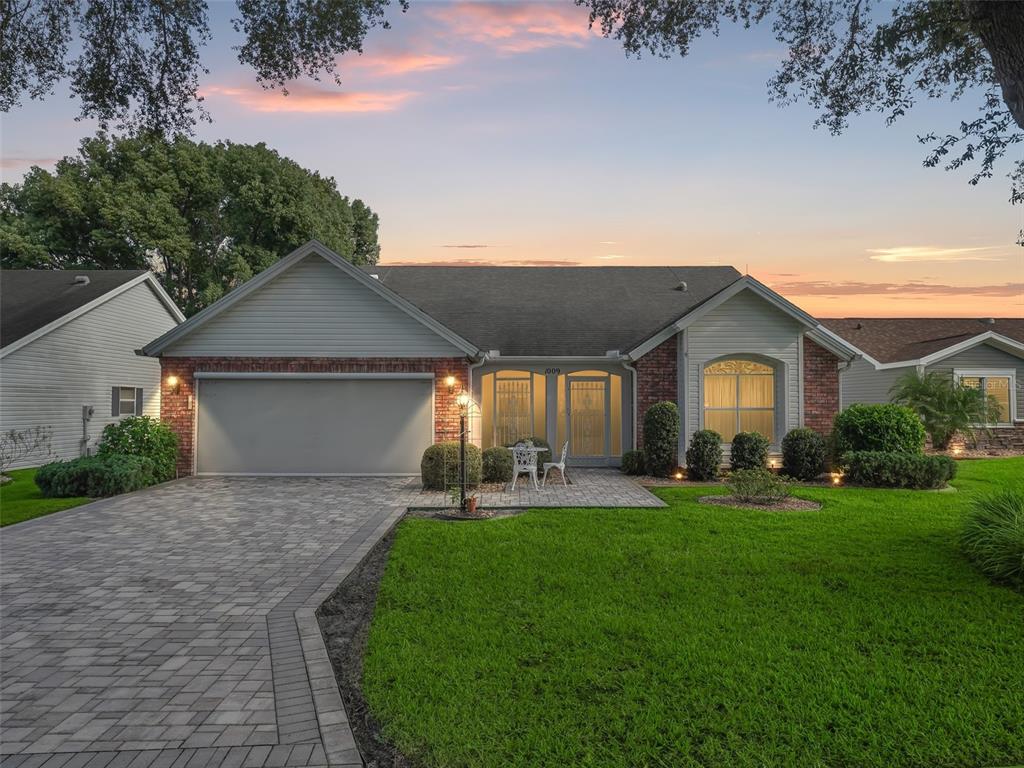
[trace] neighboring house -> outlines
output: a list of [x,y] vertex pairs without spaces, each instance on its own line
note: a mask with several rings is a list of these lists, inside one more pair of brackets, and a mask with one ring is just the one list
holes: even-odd
[[458,392],[472,392],[472,439],[484,448],[537,434],[557,446],[567,439],[573,465],[616,465],[622,453],[638,444],[644,412],[653,403],[666,399],[680,404],[682,428],[678,449],[683,453],[694,430],[713,426],[728,440],[740,429],[764,431],[776,448],[786,431],[804,424],[827,432],[839,402],[839,367],[855,357],[857,351],[779,295],[729,267],[490,268],[353,266],[319,243],[312,241],[143,349],[159,359],[163,369],[162,416],[180,435],[183,474],[401,474],[418,472],[422,452],[431,442],[457,439],[459,432]]
[[[57,271],[7,270],[0,272],[0,430],[43,428],[52,429],[51,448],[55,458],[79,457],[92,449],[104,426],[127,415],[146,414],[158,418],[160,410],[160,367],[156,361],[135,354],[146,342],[176,326],[184,317],[150,272],[131,270],[75,270]],[[45,459],[36,455],[16,466],[33,466]]]
[[996,399],[1000,405],[1000,418],[984,441],[998,446],[1024,448],[1024,318],[1007,318],[978,320],[959,318],[845,318],[822,320],[825,326],[859,350],[862,356],[851,364],[841,375],[841,405],[889,402],[891,389],[899,379],[910,371],[939,372],[950,375],[960,384],[981,389]]

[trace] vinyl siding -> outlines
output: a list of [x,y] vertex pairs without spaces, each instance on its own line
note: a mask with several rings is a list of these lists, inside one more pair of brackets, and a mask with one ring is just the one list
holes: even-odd
[[[5,430],[49,426],[53,431],[51,448],[57,458],[71,458],[81,455],[82,405],[91,405],[96,410],[87,430],[92,446],[105,426],[119,419],[111,416],[111,387],[116,386],[142,387],[145,415],[160,417],[160,365],[158,360],[135,355],[134,351],[176,325],[176,321],[146,283],[141,283],[10,354],[0,361],[0,429]],[[14,468],[41,464],[43,460],[37,457],[18,463]]]
[[687,445],[692,434],[703,426],[702,371],[707,362],[729,355],[759,355],[777,362],[777,376],[781,376],[776,391],[781,393],[781,399],[777,399],[776,445],[781,434],[800,425],[800,341],[804,329],[795,320],[752,292],[744,290],[710,312],[685,330],[685,355],[681,356],[682,378],[685,382],[685,436]]
[[1024,419],[1024,360],[987,344],[984,343],[927,367],[928,372],[935,371],[950,374],[956,369],[991,369],[1008,370],[1012,369],[1016,371],[1016,415],[1018,420]]
[[206,356],[229,357],[264,356],[314,357],[410,357],[459,356],[461,351],[408,314],[317,255],[310,255],[249,296],[199,327],[163,352],[164,356]]
[[913,369],[913,366],[899,368],[876,370],[873,364],[861,358],[854,361],[850,367],[840,373],[841,391],[841,407],[845,408],[853,403],[876,404],[888,403],[890,390],[897,380]]

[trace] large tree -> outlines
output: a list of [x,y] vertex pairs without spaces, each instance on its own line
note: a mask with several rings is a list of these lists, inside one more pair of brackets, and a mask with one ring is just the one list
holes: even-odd
[[[621,42],[628,54],[686,55],[696,37],[717,33],[723,23],[768,24],[787,53],[769,87],[771,97],[781,103],[803,99],[819,110],[819,123],[838,134],[853,114],[880,111],[895,121],[922,99],[981,97],[977,114],[966,116],[952,131],[920,137],[930,148],[925,164],[972,168],[971,183],[992,175],[996,160],[1024,138],[1024,0],[600,0],[574,0],[590,10],[590,23]],[[81,103],[81,115],[121,126],[142,127],[168,134],[189,130],[205,113],[196,92],[202,67],[200,50],[210,37],[206,0],[0,0],[0,110],[8,111],[26,97],[41,98],[52,92],[57,83],[66,81]],[[366,34],[375,26],[388,27],[384,15],[391,4],[406,9],[408,0],[236,0],[233,26],[243,37],[236,54],[265,88],[282,88],[299,77],[331,76],[338,80],[337,64],[342,54],[361,50]],[[1024,202],[1024,161],[1017,156],[1010,167],[1012,203]]]
[[78,156],[61,159],[52,173],[36,167],[18,185],[0,184],[0,265],[9,268],[155,268],[167,290],[187,315],[194,313],[311,238],[317,238],[355,264],[375,263],[379,254],[376,215],[360,200],[351,201],[338,192],[334,180],[309,171],[262,144],[198,143],[180,136],[169,141],[155,134],[115,139],[102,134],[82,141]]

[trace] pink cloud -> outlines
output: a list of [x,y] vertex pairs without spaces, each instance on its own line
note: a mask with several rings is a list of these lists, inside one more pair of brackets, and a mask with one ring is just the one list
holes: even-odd
[[523,53],[540,49],[561,46],[580,47],[599,33],[589,28],[587,11],[574,5],[550,3],[492,3],[458,2],[449,5],[433,8],[428,12],[432,17],[448,26],[452,33],[475,42],[490,44],[503,53]]
[[452,259],[448,260],[432,260],[416,261],[408,260],[383,262],[379,265],[383,267],[392,266],[459,266],[476,267],[483,266],[487,267],[516,266],[543,267],[562,267],[579,266],[581,262],[568,260],[552,260],[536,259],[491,261],[482,259]]
[[296,84],[288,87],[288,95],[276,90],[266,90],[256,87],[206,86],[199,94],[205,97],[219,96],[232,100],[244,107],[257,112],[306,113],[363,113],[395,111],[416,94],[412,92],[381,92],[332,90],[301,84]]
[[383,76],[395,76],[413,73],[434,71],[449,68],[461,62],[462,58],[458,56],[404,51],[405,52],[388,52],[372,55],[366,55],[341,61],[341,66],[368,71],[373,74]]

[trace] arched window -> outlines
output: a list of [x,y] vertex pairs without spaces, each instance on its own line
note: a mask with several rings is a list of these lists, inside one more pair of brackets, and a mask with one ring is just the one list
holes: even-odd
[[726,443],[730,443],[737,432],[746,431],[758,432],[774,441],[775,417],[775,369],[767,364],[745,359],[728,359],[710,363],[704,367],[704,427],[718,432]]

